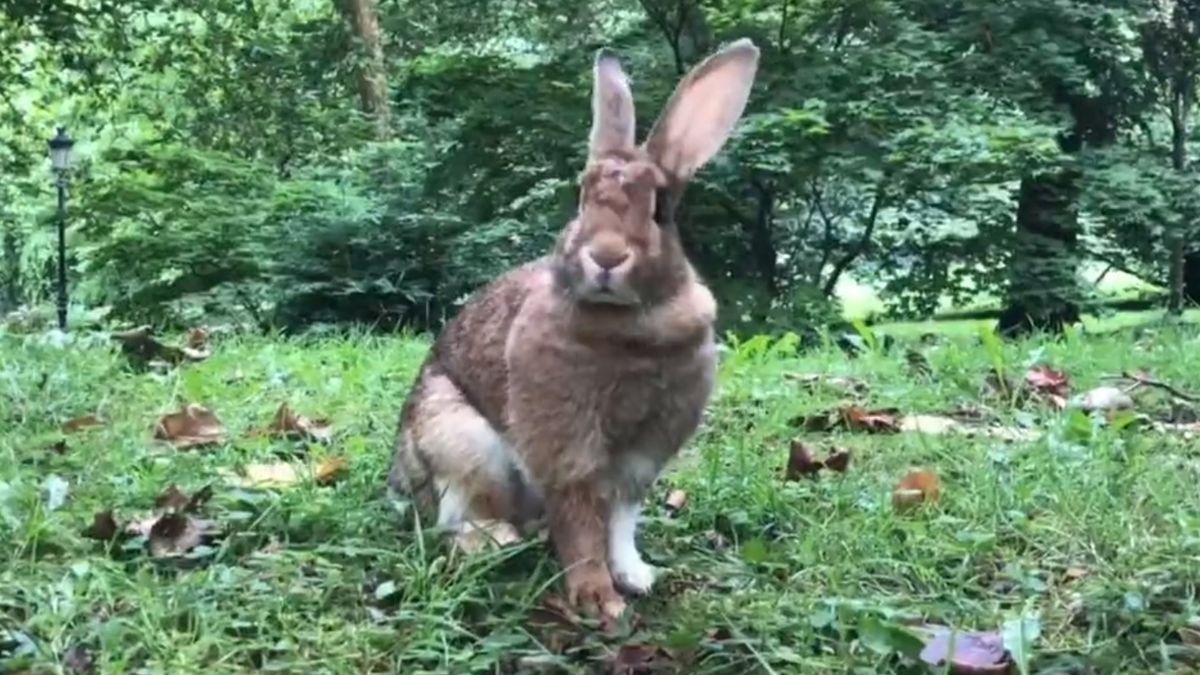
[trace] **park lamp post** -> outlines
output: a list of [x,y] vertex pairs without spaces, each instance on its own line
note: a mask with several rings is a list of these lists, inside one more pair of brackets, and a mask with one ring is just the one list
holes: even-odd
[[66,269],[66,246],[65,242],[66,226],[66,208],[68,172],[71,164],[71,152],[74,142],[67,134],[64,127],[58,127],[56,135],[48,142],[52,167],[55,174],[58,202],[57,220],[58,232],[58,259],[57,304],[58,324],[59,330],[65,332],[67,328],[67,317],[68,303]]

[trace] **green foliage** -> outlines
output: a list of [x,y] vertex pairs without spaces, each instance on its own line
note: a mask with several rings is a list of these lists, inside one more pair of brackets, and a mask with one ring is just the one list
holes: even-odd
[[[54,123],[66,122],[78,140],[80,167],[72,194],[71,262],[77,302],[111,306],[116,319],[167,323],[228,320],[294,328],[320,323],[435,326],[472,291],[507,267],[543,254],[575,208],[575,178],[584,161],[591,54],[600,44],[619,48],[633,76],[643,134],[683,70],[725,40],[750,35],[762,51],[760,74],[744,121],[725,153],[698,177],[681,218],[686,246],[720,295],[729,330],[818,330],[836,317],[836,289],[848,274],[876,286],[893,314],[925,317],[947,302],[1010,291],[1038,264],[1049,270],[1037,287],[1071,287],[1080,260],[1092,257],[1161,282],[1167,234],[1191,237],[1197,211],[1191,174],[1171,175],[1170,108],[1196,74],[1186,3],[1081,0],[933,3],[924,0],[676,2],[616,0],[564,7],[551,2],[376,3],[389,114],[380,127],[362,107],[363,38],[333,0],[190,3],[52,3],[43,7],[11,0],[0,15],[0,227],[5,305],[43,303],[51,287],[53,191],[42,153]],[[1063,206],[1078,215],[1078,248],[1039,263],[1018,216],[1019,187],[1032,177],[1069,169],[1082,178]]]

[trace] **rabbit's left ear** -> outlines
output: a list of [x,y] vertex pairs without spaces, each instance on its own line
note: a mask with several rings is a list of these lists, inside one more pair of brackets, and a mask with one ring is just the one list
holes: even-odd
[[593,104],[593,120],[589,145],[589,157],[595,159],[610,154],[630,151],[634,148],[635,128],[635,116],[633,100],[627,76],[623,70],[616,55],[609,50],[601,50],[596,53],[594,69]]
[[696,66],[682,79],[650,133],[645,144],[648,155],[669,175],[676,186],[681,186],[719,151],[733,131],[744,110],[757,72],[760,51],[748,38],[731,43]]

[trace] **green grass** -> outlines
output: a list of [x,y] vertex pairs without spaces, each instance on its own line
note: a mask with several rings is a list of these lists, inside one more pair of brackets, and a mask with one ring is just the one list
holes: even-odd
[[[102,673],[360,672],[513,672],[516,664],[559,664],[563,672],[599,672],[620,644],[645,643],[672,647],[665,673],[924,673],[903,656],[893,627],[914,620],[991,630],[1024,618],[1039,626],[1030,672],[1185,672],[1195,664],[1196,649],[1181,645],[1178,629],[1199,617],[1200,549],[1200,451],[1194,441],[1146,431],[1116,430],[1031,404],[1018,407],[981,394],[985,372],[998,359],[1017,376],[1035,360],[1069,371],[1076,391],[1093,387],[1105,373],[1142,367],[1182,388],[1200,392],[1197,335],[1183,327],[1150,331],[1139,337],[1070,335],[1065,341],[1008,345],[994,353],[971,334],[923,348],[934,369],[931,380],[909,375],[902,350],[850,359],[835,350],[796,355],[783,345],[752,341],[725,353],[719,391],[705,429],[652,495],[641,540],[647,558],[668,570],[652,596],[633,603],[639,620],[606,637],[582,628],[538,628],[529,609],[557,591],[557,566],[540,540],[480,558],[461,558],[430,533],[418,537],[405,504],[388,500],[384,486],[398,409],[426,347],[420,340],[360,337],[314,341],[218,338],[211,359],[164,373],[136,373],[101,339],[82,339],[64,350],[29,338],[0,337],[0,658],[0,671],[63,672],[86,650]],[[920,413],[982,405],[1000,423],[1032,425],[1046,432],[1041,440],[1017,443],[951,436],[799,433],[790,420],[834,406],[845,397],[834,390],[806,391],[785,374],[816,372],[860,377],[871,385],[862,403]],[[127,547],[111,550],[80,535],[95,512],[112,508],[121,520],[149,513],[156,496],[174,482],[189,493],[212,481],[217,490],[203,512],[222,526],[223,538],[182,562],[164,562]],[[332,486],[250,491],[222,483],[220,471],[303,451],[347,455],[349,474]],[[155,417],[190,402],[211,406],[231,433],[230,442],[209,450],[179,452],[150,440]],[[286,400],[301,414],[331,417],[336,434],[329,448],[245,436]],[[791,483],[781,479],[789,440],[798,435],[823,453],[838,445],[854,452],[849,471]],[[917,466],[939,473],[945,492],[939,504],[906,515],[893,512],[889,492],[902,475]],[[69,436],[64,454],[49,451],[64,420],[98,412],[108,425]],[[685,489],[689,503],[674,519],[661,504],[670,489]],[[48,486],[68,483],[66,502],[54,505]]]

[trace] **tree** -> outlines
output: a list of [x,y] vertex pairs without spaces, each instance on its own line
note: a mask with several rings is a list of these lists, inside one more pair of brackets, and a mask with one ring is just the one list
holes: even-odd
[[388,92],[385,56],[376,0],[335,0],[339,11],[343,14],[361,52],[357,60],[356,71],[357,87],[362,111],[374,120],[377,138],[384,139],[389,133],[391,106]]

